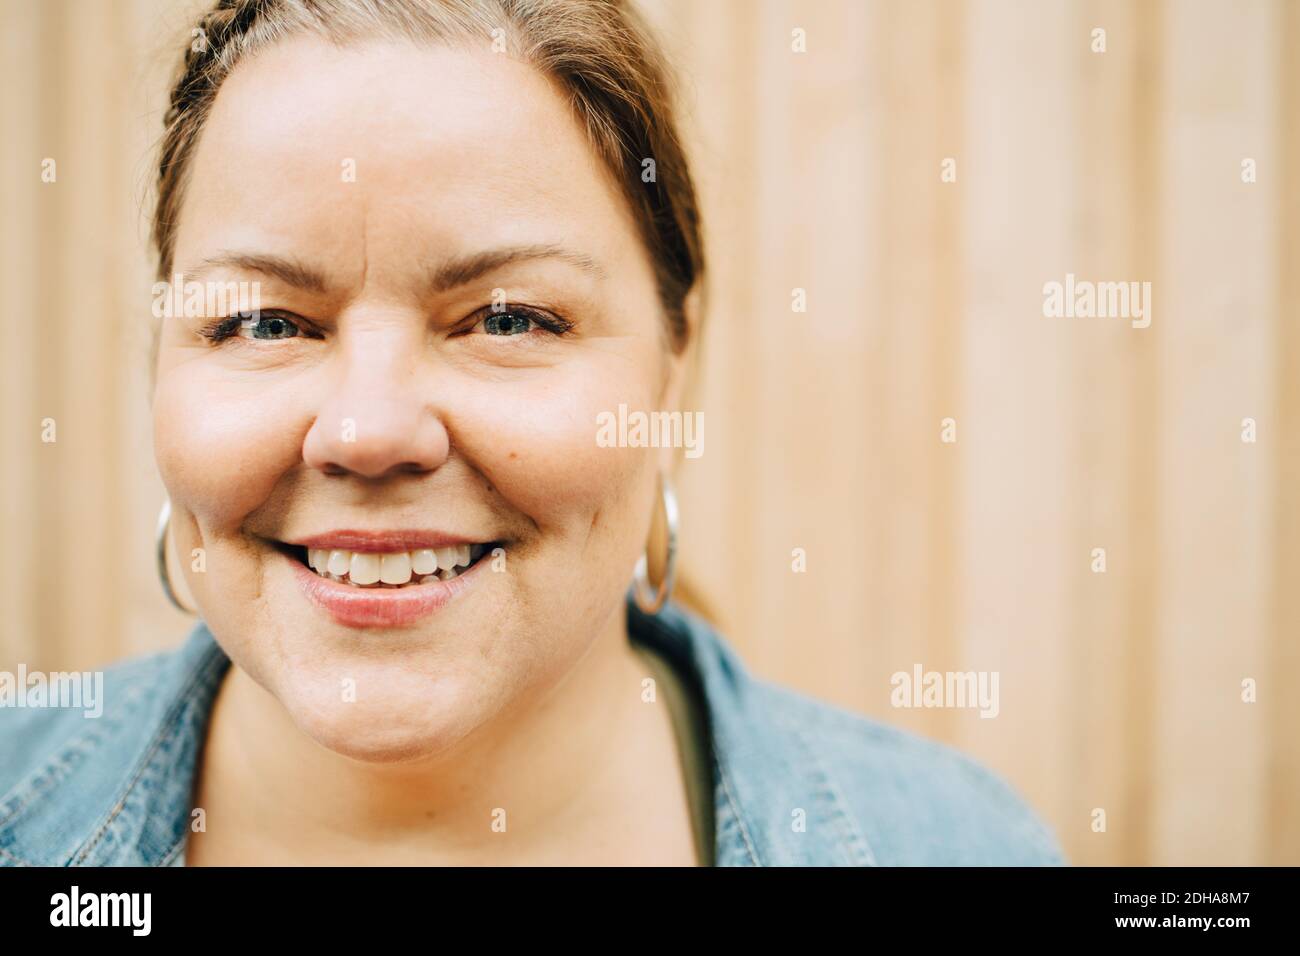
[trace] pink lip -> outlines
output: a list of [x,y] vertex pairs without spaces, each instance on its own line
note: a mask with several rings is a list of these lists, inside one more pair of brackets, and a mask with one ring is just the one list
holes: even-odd
[[284,559],[292,564],[297,582],[308,599],[344,626],[359,628],[394,628],[407,626],[443,608],[454,598],[474,583],[483,561],[479,562],[449,581],[434,581],[402,588],[361,588],[336,582],[320,576],[293,558],[285,555]]
[[417,530],[393,531],[337,530],[286,542],[287,544],[314,549],[335,549],[366,553],[387,553],[458,546],[464,544],[487,543],[487,539],[471,539],[442,532]]

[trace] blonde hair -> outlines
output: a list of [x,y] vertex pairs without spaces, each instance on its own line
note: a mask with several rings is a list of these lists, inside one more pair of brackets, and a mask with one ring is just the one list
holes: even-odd
[[[666,59],[641,16],[626,0],[221,0],[200,17],[172,88],[161,147],[152,233],[161,280],[170,278],[175,233],[190,161],[221,84],[242,58],[289,36],[311,33],[338,44],[373,38],[472,46],[504,41],[507,50],[559,84],[596,151],[622,188],[651,258],[673,348],[680,352],[691,334],[685,311],[685,298],[699,282],[703,298],[704,253],[697,196],[678,129],[671,76]],[[654,176],[643,180],[644,161],[653,160]]]

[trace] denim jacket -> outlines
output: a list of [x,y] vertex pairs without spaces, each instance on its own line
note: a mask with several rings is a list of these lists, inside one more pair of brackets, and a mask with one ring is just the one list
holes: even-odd
[[[651,618],[628,603],[629,634],[667,658],[702,697],[711,739],[716,866],[887,865],[1058,865],[1066,863],[1054,835],[998,776],[953,749],[751,675],[732,647],[703,621],[671,604]],[[120,662],[104,671],[102,714],[89,720],[81,709],[0,707],[0,866],[168,866],[178,859],[189,831],[193,780],[215,692],[230,661],[201,621],[178,649]]]

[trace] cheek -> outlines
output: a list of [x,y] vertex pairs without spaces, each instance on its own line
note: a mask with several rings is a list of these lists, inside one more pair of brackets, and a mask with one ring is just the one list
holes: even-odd
[[[630,380],[623,364],[595,363],[586,367],[566,369],[564,376],[547,374],[545,382],[520,383],[510,389],[510,395],[485,396],[485,400],[465,403],[452,439],[509,504],[545,527],[585,522],[588,528],[597,514],[612,519],[625,507],[643,511],[640,491],[655,462],[649,448],[603,447],[597,443],[598,415],[615,412],[621,402],[632,408],[649,408],[653,393],[649,381]],[[484,387],[500,391],[500,385]]]
[[232,388],[218,377],[206,375],[198,362],[190,362],[161,373],[153,400],[154,447],[159,471],[176,508],[192,512],[203,526],[218,531],[236,526],[246,515],[267,499],[280,476],[301,457],[302,430],[296,427],[293,415],[265,391]]

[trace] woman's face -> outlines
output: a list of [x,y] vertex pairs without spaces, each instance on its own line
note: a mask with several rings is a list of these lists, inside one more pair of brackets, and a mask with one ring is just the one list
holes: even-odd
[[[244,321],[213,308],[163,320],[154,401],[155,446],[189,587],[212,631],[234,661],[280,700],[299,727],[332,750],[369,760],[394,760],[440,752],[511,705],[556,684],[613,621],[649,527],[663,452],[597,445],[598,413],[672,407],[682,364],[667,350],[652,268],[626,203],[551,81],[507,56],[388,43],[337,48],[313,37],[284,42],[238,65],[218,95],[192,161],[176,235],[173,270],[188,282],[258,283],[260,319]],[[487,553],[464,573],[465,553]]]

